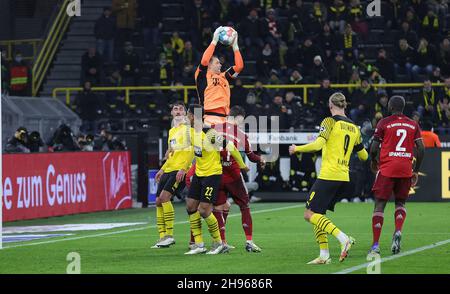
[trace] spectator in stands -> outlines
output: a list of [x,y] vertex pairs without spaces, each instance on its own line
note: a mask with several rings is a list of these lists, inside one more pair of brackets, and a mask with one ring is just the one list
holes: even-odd
[[414,100],[418,111],[423,119],[432,120],[434,121],[436,113],[437,108],[438,98],[436,91],[432,86],[430,79],[426,79],[423,84],[422,91],[417,94]]
[[350,2],[350,6],[348,9],[348,22],[352,27],[355,33],[360,34],[363,39],[367,39],[368,34],[369,32],[369,28],[367,23],[365,20],[365,11],[359,0],[351,0]]
[[144,48],[146,53],[153,57],[157,47],[160,43],[161,35],[161,31],[163,27],[162,20],[162,9],[161,0],[154,0],[150,1],[146,0],[140,0],[138,4],[139,4],[139,9],[141,20],[142,20]]
[[421,125],[422,129],[421,135],[423,140],[424,146],[427,148],[436,148],[434,147],[442,148],[441,143],[439,138],[438,135],[433,132],[433,125],[432,123],[428,121],[424,121]]
[[190,78],[193,82],[194,81],[193,76],[197,65],[198,65],[200,58],[200,53],[194,48],[193,47],[191,41],[186,41],[184,45],[184,49],[180,57],[180,63],[179,68],[183,68],[183,71],[186,71],[186,78]]
[[286,35],[284,39],[285,39],[290,46],[294,46],[294,47],[298,46],[299,43],[304,34],[304,29],[301,20],[298,15],[299,14],[294,14],[289,17],[287,27],[285,34]]
[[305,75],[311,76],[310,70],[314,65],[314,59],[317,55],[321,55],[321,52],[318,46],[314,43],[312,38],[310,37],[306,37],[303,43],[303,46],[299,48],[301,49],[295,54],[298,54],[298,59],[295,64],[297,64],[297,67],[304,71]]
[[421,38],[416,52],[415,63],[417,64],[412,67],[413,81],[419,81],[419,74],[425,74],[429,77],[433,71],[433,64],[436,64],[435,60],[436,54],[435,47],[428,42],[425,38]]
[[383,117],[386,117],[390,115],[388,108],[388,95],[386,94],[381,94],[379,97],[378,101],[376,102],[374,110],[375,114],[377,113],[381,113]]
[[[294,70],[291,74],[288,81],[288,84],[295,85],[307,84],[306,83],[306,81],[298,70]],[[296,96],[302,96],[303,94],[303,89],[299,88],[298,89],[294,89],[293,91]]]
[[287,114],[290,129],[292,130],[300,125],[301,113],[302,102],[300,97],[295,95],[293,91],[288,91],[285,96],[285,101],[284,105],[286,106],[287,110],[286,114]]
[[352,28],[350,24],[345,25],[345,29],[344,33],[340,36],[339,45],[339,49],[343,50],[345,55],[344,56],[345,60],[348,62],[353,62],[356,58],[357,55],[358,57],[358,42],[356,34],[354,33]]
[[316,89],[315,90],[311,103],[316,109],[318,111],[318,115],[321,117],[325,116],[329,113],[328,108],[328,103],[329,97],[335,92],[330,88],[331,84],[329,79],[325,79],[320,82],[320,87]]
[[398,40],[402,39],[406,39],[408,43],[409,44],[413,47],[415,48],[417,46],[418,42],[418,37],[417,32],[413,30],[410,27],[410,23],[406,20],[402,22],[402,23],[400,32],[398,34],[396,39]]
[[74,138],[73,133],[70,127],[65,124],[63,124],[58,127],[53,136],[47,145],[50,152],[54,152],[75,151],[79,151],[80,149]]
[[246,99],[248,94],[248,90],[243,87],[242,79],[238,78],[235,80],[233,89],[231,89],[230,105],[233,106],[237,105],[242,106],[244,107],[246,103]]
[[30,133],[28,137],[27,147],[28,147],[31,153],[37,153],[41,151],[41,147],[45,146],[44,145],[44,143],[39,132],[35,131],[34,131]]
[[353,92],[351,96],[351,104],[350,117],[355,123],[359,125],[363,122],[365,118],[370,117],[372,111],[376,102],[376,95],[374,90],[371,86],[367,78],[362,79],[361,87]]
[[30,68],[27,63],[23,59],[21,51],[16,51],[14,59],[10,65],[9,72],[9,79],[10,83],[9,88],[9,94],[12,96],[31,96],[31,72]]
[[262,20],[262,34],[264,37],[265,42],[269,43],[272,47],[275,47],[279,45],[281,37],[282,28],[279,21],[277,19],[276,14],[274,9],[269,9],[266,13],[267,17]]
[[[241,24],[239,31],[243,33],[246,50],[250,56],[255,56],[257,51],[255,49],[264,47],[264,43],[261,37],[262,35],[262,25],[260,20],[256,9],[252,9],[247,17]],[[256,48],[253,47],[256,46]]]
[[94,151],[94,147],[95,139],[93,135],[89,134],[86,135],[82,134],[80,135],[79,135],[77,139],[77,143],[81,150],[82,151]]
[[412,80],[412,69],[414,65],[415,57],[415,53],[413,49],[408,43],[406,39],[400,39],[398,44],[399,44],[396,51],[394,60],[396,61],[395,66],[396,71],[396,75],[397,77],[400,72],[401,74],[400,70],[406,73],[408,80]]
[[432,83],[439,83],[443,82],[443,76],[442,76],[440,67],[435,67],[433,70],[432,74],[430,75],[430,79]]
[[182,38],[180,37],[178,32],[173,32],[170,40],[171,42],[171,47],[175,50],[178,55],[181,55],[184,50],[185,43],[184,42]]
[[389,0],[386,4],[386,9],[383,14],[386,20],[386,27],[392,29],[397,29],[399,20],[405,15],[403,15],[404,11],[404,8],[400,0]]
[[262,81],[258,80],[255,83],[253,91],[256,97],[256,104],[260,104],[265,106],[270,104],[271,100],[269,95],[263,85]]
[[378,54],[377,59],[375,63],[375,65],[379,72],[382,77],[386,79],[386,81],[391,83],[395,81],[395,66],[393,61],[389,58],[387,56],[386,49],[382,48],[378,50]]
[[81,72],[81,84],[83,84],[87,81],[96,86],[101,84],[101,82],[103,71],[103,61],[101,56],[97,52],[95,47],[89,47],[82,57],[81,64],[82,71]]
[[360,87],[361,85],[361,78],[359,75],[358,71],[354,70],[353,70],[351,74],[350,78],[348,82],[348,84],[356,85],[356,87],[349,87],[347,90],[350,95],[354,92],[354,90]]
[[26,128],[24,127],[19,127],[16,131],[13,137],[9,139],[6,145],[4,152],[7,153],[29,153],[30,151],[27,144],[28,142],[28,132]]
[[[211,21],[210,13],[208,9],[202,0],[194,0],[186,2],[193,2],[184,6],[186,7],[185,14],[185,19],[187,22],[187,26],[190,32],[190,38],[195,46],[199,48],[201,44],[203,46],[202,40],[205,27],[210,27]],[[211,39],[209,37],[209,42]],[[205,48],[201,48],[202,50]]]
[[131,42],[125,42],[124,49],[119,59],[119,64],[124,85],[128,86],[133,85],[137,85],[140,75],[140,59],[138,55],[135,51],[133,46]]
[[440,35],[440,31],[441,27],[440,25],[438,16],[432,11],[434,10],[428,10],[427,15],[423,18],[422,23],[422,31],[421,35],[427,38],[430,42],[434,43],[438,41]]
[[370,74],[372,71],[372,67],[373,67],[367,60],[363,52],[359,53],[358,58],[354,63],[352,68],[353,70],[357,70],[360,76],[366,78],[368,78]]
[[442,40],[442,41],[439,45],[439,50],[437,56],[437,62],[438,66],[442,69],[442,74],[446,76],[450,74],[450,38],[446,38]]
[[119,140],[117,137],[113,136],[110,130],[103,128],[100,133],[100,139],[95,147],[96,150],[105,151],[121,151],[126,150],[126,146],[124,142]]
[[262,103],[257,100],[257,97],[254,91],[251,91],[247,94],[245,106],[244,107],[247,115],[251,115],[256,116],[264,115],[264,108]]
[[419,33],[421,29],[421,21],[417,16],[414,9],[413,8],[409,8],[406,12],[405,21],[409,23],[409,26],[411,30],[416,32]]
[[325,59],[326,61],[330,61],[333,57],[333,51],[335,51],[336,47],[336,36],[334,32],[326,22],[321,33],[318,37],[318,44],[319,46],[325,54]]
[[125,41],[131,41],[131,37],[134,29],[135,29],[136,17],[136,12],[137,4],[136,0],[112,0],[112,11],[116,17],[117,31],[116,45],[121,48]]
[[96,39],[97,45],[96,49],[102,56],[105,60],[109,62],[113,61],[114,57],[114,39],[116,32],[116,20],[111,16],[112,12],[110,7],[104,7],[102,16],[96,21],[95,26],[94,32]]
[[324,25],[325,24],[328,17],[328,11],[326,7],[319,2],[321,1],[313,1],[313,6],[306,21],[305,31],[310,32],[318,32]]
[[436,121],[436,125],[443,128],[447,128],[449,124],[450,113],[449,104],[449,99],[446,97],[441,97],[438,102],[437,104],[436,111],[436,115],[435,119]]
[[2,93],[0,93],[0,95],[4,93],[8,93],[9,91],[10,80],[9,75],[9,63],[6,58],[6,50],[5,50],[2,48],[0,49],[1,53],[1,74],[2,80],[1,78]]
[[171,84],[173,81],[174,77],[173,72],[173,68],[172,66],[166,58],[165,54],[161,53],[157,64],[155,64],[155,67],[153,71],[153,81],[158,85],[166,86]]
[[291,126],[287,112],[287,108],[284,104],[282,95],[279,93],[274,96],[274,97],[270,106],[270,108],[267,104],[266,108],[268,108],[267,115],[269,116],[270,122],[270,126],[267,127],[273,126],[274,120],[275,119],[271,117],[278,117],[280,130],[285,130],[289,128]]
[[96,122],[95,122],[98,117],[98,112],[101,111],[102,105],[100,98],[91,90],[91,82],[87,81],[84,83],[83,90],[78,95],[76,99],[77,111],[79,115],[83,122],[83,125],[79,128],[84,132],[96,132]]
[[314,64],[312,69],[311,70],[310,75],[310,79],[311,83],[318,83],[323,80],[329,77],[329,76],[328,72],[323,63],[322,59],[320,55],[318,55],[314,57],[314,61],[313,62]]
[[330,77],[332,82],[335,83],[340,84],[344,84],[348,82],[349,78],[350,67],[345,61],[343,57],[343,52],[339,50],[336,55],[333,62],[331,63],[330,68]]
[[257,69],[258,77],[263,78],[268,78],[270,74],[271,70],[277,66],[277,59],[276,52],[274,52],[270,43],[266,43],[264,47],[260,53],[259,54],[257,61]]
[[345,27],[347,15],[348,12],[346,6],[342,0],[334,0],[332,5],[329,7],[328,18],[329,24],[332,30],[339,31],[337,32],[343,33]]

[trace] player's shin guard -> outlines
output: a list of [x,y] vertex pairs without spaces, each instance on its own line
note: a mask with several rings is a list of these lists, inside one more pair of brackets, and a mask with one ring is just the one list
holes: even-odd
[[240,208],[241,212],[241,220],[243,229],[245,233],[247,241],[248,240],[252,240],[252,219],[249,207],[242,207]]
[[172,201],[170,201],[162,203],[163,213],[164,211],[164,219],[166,231],[166,235],[173,236],[173,232],[174,220],[175,215],[174,208],[171,202]]
[[395,231],[401,231],[403,226],[403,224],[406,218],[406,208],[404,207],[397,207],[395,211]]
[[327,233],[332,235],[338,239],[341,243],[345,243],[348,239],[348,236],[341,232],[337,226],[332,223],[327,217],[321,214],[315,213],[311,216],[310,221],[310,223],[317,226],[319,229]]
[[160,239],[162,239],[166,234],[166,230],[164,216],[163,207],[158,207],[157,205],[156,210],[157,226],[159,234]]
[[208,226],[208,229],[210,234],[213,239],[214,242],[222,242],[219,230],[219,226],[216,218],[212,212],[208,217],[204,218]]
[[223,212],[218,210],[213,210],[213,213],[215,217],[217,220],[219,228],[220,234],[222,241],[226,242],[225,231],[225,225],[223,217]]
[[192,234],[194,237],[195,243],[198,244],[202,244],[203,242],[202,232],[201,219],[200,213],[197,210],[195,213],[189,214],[189,220]]
[[382,212],[374,212],[372,217],[372,221],[373,239],[373,244],[371,245],[375,245],[379,243],[379,241],[381,233],[384,220],[384,213]]

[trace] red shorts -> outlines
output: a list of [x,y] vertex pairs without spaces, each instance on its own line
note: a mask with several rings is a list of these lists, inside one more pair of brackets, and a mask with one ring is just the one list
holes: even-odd
[[218,197],[214,205],[217,206],[225,204],[227,200],[228,194],[229,193],[233,199],[236,204],[240,207],[248,207],[249,199],[248,192],[243,179],[241,175],[241,179],[234,182],[228,183],[222,181],[219,191]]
[[393,178],[384,176],[378,171],[372,190],[375,196],[375,198],[388,201],[391,197],[393,193],[394,197],[395,195],[395,199],[402,200],[406,200],[408,197],[411,185],[411,178]]

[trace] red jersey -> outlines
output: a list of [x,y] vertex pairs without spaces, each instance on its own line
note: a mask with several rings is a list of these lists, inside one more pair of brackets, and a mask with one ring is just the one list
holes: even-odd
[[[253,152],[248,137],[237,125],[226,122],[222,124],[214,125],[213,128],[220,134],[229,142],[233,142],[236,147],[239,151],[244,151],[248,157],[251,162],[260,162],[261,158]],[[240,168],[237,162],[233,158],[229,152],[225,150],[221,152],[222,160],[223,173],[222,180],[225,183],[235,182],[233,181],[241,180],[240,172]]]
[[402,114],[395,114],[380,120],[375,130],[374,139],[381,143],[381,147],[379,163],[379,169],[381,174],[386,177],[401,178],[412,177],[412,162],[414,155],[415,140],[422,140],[420,126],[413,120]]

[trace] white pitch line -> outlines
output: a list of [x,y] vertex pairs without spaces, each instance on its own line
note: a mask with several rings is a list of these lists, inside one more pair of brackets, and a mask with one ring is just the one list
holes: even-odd
[[[384,262],[385,262],[393,260],[406,256],[410,255],[427,250],[435,248],[440,246],[445,245],[450,243],[450,239],[445,240],[437,242],[430,245],[425,246],[421,247],[401,253],[397,255],[393,255],[388,257],[383,258],[380,260],[380,264]],[[362,269],[366,268],[370,265],[368,264],[373,264],[373,262],[368,262],[363,264],[346,269],[345,269],[341,271],[333,273],[335,274],[346,274]]]
[[[36,245],[49,244],[60,242],[76,240],[106,236],[137,231],[149,229],[156,228],[156,225],[148,226],[130,229],[110,232],[101,233],[97,234],[83,236],[52,240],[38,242],[21,244],[14,245],[8,246],[4,246],[3,249],[15,248],[20,247],[32,246]],[[276,211],[303,207],[306,205],[304,204],[297,205],[287,206],[277,208],[251,211],[252,215],[256,214]],[[227,217],[232,217],[241,216],[240,212],[235,214],[232,214]],[[176,224],[183,224],[190,223],[187,221],[183,221],[179,222],[174,223]]]

